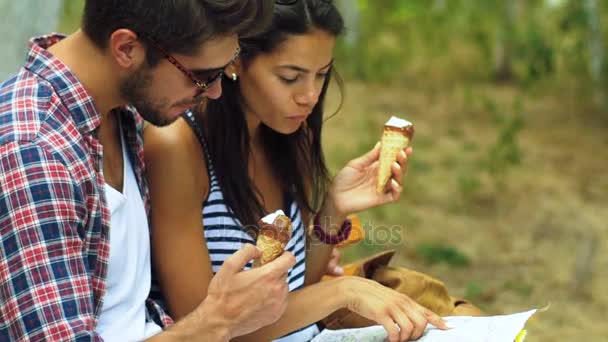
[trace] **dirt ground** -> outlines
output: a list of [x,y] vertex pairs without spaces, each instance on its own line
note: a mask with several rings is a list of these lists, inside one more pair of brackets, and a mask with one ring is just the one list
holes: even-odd
[[[425,84],[373,86],[347,81],[345,103],[340,113],[326,123],[324,144],[329,163],[333,169],[373,146],[384,121],[392,114],[400,114],[415,123],[414,152],[405,185],[407,193],[399,203],[360,215],[365,226],[398,225],[403,235],[402,243],[395,245],[374,245],[373,250],[396,248],[399,253],[393,263],[426,272],[443,280],[449,287],[452,295],[469,297],[490,314],[512,313],[551,305],[547,311],[536,315],[528,324],[528,341],[607,341],[608,325],[604,321],[608,312],[608,254],[606,250],[608,229],[608,114],[591,105],[574,91],[565,88],[552,94],[541,90],[519,90],[510,86],[480,85],[466,87],[444,84],[439,87]],[[515,140],[521,154],[520,164],[506,166],[501,174],[502,185],[496,185],[497,177],[487,173],[479,163],[495,143],[500,130],[495,119],[498,113],[508,119],[521,112],[525,124]],[[429,242],[449,245],[470,258],[470,265],[463,267],[425,263],[416,252],[416,245]],[[346,261],[372,252],[369,247],[358,246],[344,253]],[[330,94],[328,109],[335,108],[337,96],[335,90]]]

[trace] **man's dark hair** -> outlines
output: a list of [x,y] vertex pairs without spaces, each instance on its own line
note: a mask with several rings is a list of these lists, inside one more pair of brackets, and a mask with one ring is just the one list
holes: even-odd
[[[109,38],[113,32],[119,29],[128,29],[137,33],[144,44],[149,45],[150,38],[168,52],[187,55],[193,55],[202,43],[213,37],[229,34],[237,34],[242,37],[255,34],[264,29],[270,23],[274,0],[86,0],[85,5],[82,26],[83,31],[99,47],[103,49],[107,47]],[[148,48],[147,55],[148,63],[152,66],[156,65],[160,59],[159,52],[152,48]]]

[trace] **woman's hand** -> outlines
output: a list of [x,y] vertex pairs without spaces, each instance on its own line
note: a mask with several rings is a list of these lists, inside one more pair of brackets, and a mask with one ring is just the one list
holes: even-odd
[[397,155],[397,161],[391,166],[392,178],[385,192],[380,194],[376,193],[376,184],[379,167],[380,146],[379,142],[371,151],[360,157],[351,161],[336,175],[330,188],[326,200],[326,205],[329,205],[334,212],[329,212],[325,211],[328,215],[342,217],[370,208],[399,200],[403,188],[402,183],[403,175],[407,167],[407,160],[413,151],[411,147],[406,148]]
[[448,329],[444,320],[436,314],[420,305],[407,296],[374,281],[363,278],[347,276],[342,278],[339,286],[347,298],[347,308],[355,313],[381,324],[386,329],[389,341],[406,341],[410,339],[417,339],[422,336],[428,323],[432,324],[436,327],[443,330]]
[[326,275],[335,276],[340,276],[344,275],[344,269],[339,265],[341,254],[338,248],[337,247],[333,247],[326,271]]

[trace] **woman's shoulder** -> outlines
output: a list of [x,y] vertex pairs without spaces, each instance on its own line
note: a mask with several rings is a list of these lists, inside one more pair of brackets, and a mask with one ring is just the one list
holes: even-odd
[[[170,125],[165,127],[159,127],[148,125],[144,131],[144,152],[147,172],[154,174],[162,174],[163,178],[179,182],[188,181],[194,181],[194,183],[189,185],[209,189],[209,181],[206,162],[202,145],[197,136],[184,118],[180,118]],[[183,186],[186,184],[179,184]]]

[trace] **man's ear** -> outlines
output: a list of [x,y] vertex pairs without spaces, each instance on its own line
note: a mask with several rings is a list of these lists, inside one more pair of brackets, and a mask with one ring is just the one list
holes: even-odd
[[126,29],[119,29],[112,33],[109,40],[109,53],[119,67],[129,70],[133,70],[137,69],[145,62],[146,56],[146,49],[142,43],[138,38],[137,34],[130,30]]

